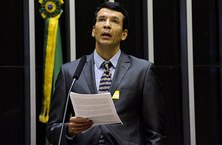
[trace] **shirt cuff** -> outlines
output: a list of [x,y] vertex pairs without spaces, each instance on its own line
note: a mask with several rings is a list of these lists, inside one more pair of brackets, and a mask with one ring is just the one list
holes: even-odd
[[71,137],[70,138],[67,134],[66,137],[68,140],[74,140],[74,139],[76,135],[75,135]]

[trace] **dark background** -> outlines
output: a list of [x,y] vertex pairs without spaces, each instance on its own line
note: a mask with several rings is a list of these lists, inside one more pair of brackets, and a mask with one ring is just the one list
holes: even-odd
[[[222,93],[221,89],[222,77],[222,3],[218,0],[192,0],[193,22],[193,42],[194,76],[195,109],[196,129],[196,139],[197,145],[221,145],[222,141],[221,137],[222,133]],[[27,15],[28,11],[26,6],[28,1],[9,0],[1,2],[0,17],[1,15],[0,28],[1,35],[0,44],[0,86],[1,90],[0,113],[0,144],[5,145],[24,145],[29,139],[27,135],[27,128],[30,128],[27,117],[29,112],[27,105],[30,90],[26,82],[30,78],[27,74],[28,53],[31,48],[27,48]],[[167,119],[167,128],[166,132],[167,138],[167,145],[180,145],[187,144],[186,136],[187,132],[186,113],[187,115],[188,102],[186,101],[187,88],[186,84],[187,78],[182,76],[188,71],[183,65],[185,61],[187,48],[183,45],[184,39],[183,35],[186,30],[183,23],[183,12],[182,12],[184,0],[172,0],[168,1],[164,0],[153,0],[154,20],[154,42],[155,62],[161,81],[166,103]],[[146,13],[146,0],[122,0],[120,1],[129,12],[130,18],[129,36],[122,46],[123,51],[138,57],[147,59],[147,30],[144,26],[147,24]],[[77,58],[90,53],[94,50],[94,41],[91,36],[92,24],[95,8],[103,0],[75,0],[76,4],[76,14]],[[35,0],[35,7],[36,66],[36,109],[37,145],[43,145],[45,141],[45,125],[37,120],[41,110],[42,97],[43,49],[43,43],[44,21],[39,12],[40,4]],[[68,11],[67,0],[63,6],[63,13],[60,19],[63,47],[64,63],[69,61],[68,28]]]

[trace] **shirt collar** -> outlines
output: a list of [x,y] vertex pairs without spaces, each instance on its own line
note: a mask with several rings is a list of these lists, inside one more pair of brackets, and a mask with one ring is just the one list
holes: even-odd
[[[100,57],[96,51],[95,49],[94,52],[94,61],[96,65],[97,68],[100,68],[101,64],[105,61],[102,57]],[[118,60],[120,56],[121,52],[121,50],[120,50],[108,61],[111,61],[113,67],[116,68]]]

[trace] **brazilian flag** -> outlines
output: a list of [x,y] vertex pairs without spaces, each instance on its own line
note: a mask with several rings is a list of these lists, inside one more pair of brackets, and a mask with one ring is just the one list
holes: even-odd
[[[39,121],[43,123],[47,123],[49,118],[50,101],[52,93],[53,93],[56,79],[59,72],[60,66],[61,66],[63,62],[62,51],[61,36],[60,32],[59,19],[62,13],[61,4],[64,4],[63,0],[38,0],[41,5],[40,11],[41,15],[45,21],[44,40],[44,69],[43,73],[44,71],[43,77],[44,75],[43,84],[43,97],[41,114],[39,116]],[[48,144],[48,142],[46,139],[46,144]]]

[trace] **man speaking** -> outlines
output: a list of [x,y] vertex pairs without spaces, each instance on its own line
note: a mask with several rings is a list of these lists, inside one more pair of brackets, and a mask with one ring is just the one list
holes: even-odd
[[63,115],[66,104],[67,95],[73,79],[73,75],[76,70],[79,63],[80,59],[64,64],[61,68],[57,81],[51,104],[49,120],[47,126],[47,136],[49,141],[54,145],[58,144],[60,136],[60,131],[62,131],[61,138],[61,145],[160,145],[164,144],[165,136],[165,117],[164,100],[161,92],[161,88],[155,70],[154,64],[146,60],[140,59],[130,55],[125,54],[121,49],[120,44],[127,38],[128,32],[128,13],[118,2],[105,2],[96,9],[94,26],[92,28],[92,36],[95,40],[95,49],[93,53],[86,56],[86,61],[80,75],[71,88],[72,92],[84,94],[95,94],[99,93],[110,92],[113,97],[114,93],[117,96],[113,100],[116,110],[123,124],[113,124],[92,126],[94,121],[80,116],[76,116],[70,100],[68,104],[67,111],[65,111],[65,122],[63,125]]

